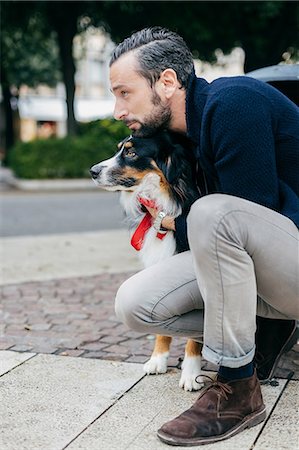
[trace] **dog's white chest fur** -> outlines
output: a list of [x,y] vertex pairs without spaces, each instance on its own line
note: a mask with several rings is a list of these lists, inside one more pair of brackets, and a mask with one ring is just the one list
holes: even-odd
[[[129,228],[133,234],[145,215],[141,208],[138,198],[141,197],[147,200],[153,200],[158,210],[162,210],[168,215],[175,217],[181,214],[181,208],[175,204],[173,200],[171,200],[166,191],[161,190],[160,181],[160,177],[156,174],[150,173],[143,178],[138,188],[132,192],[122,191],[120,200],[125,212]],[[157,238],[157,231],[151,226],[145,235],[143,245],[139,252],[139,256],[144,266],[148,267],[175,254],[176,250],[176,244],[173,231],[168,231],[165,237],[162,239]]]
[[162,240],[157,237],[157,232],[152,226],[147,233],[145,237],[143,246],[139,252],[139,256],[144,266],[144,267],[148,267],[173,255],[176,253],[176,244],[173,233],[172,231],[168,231],[166,235]]

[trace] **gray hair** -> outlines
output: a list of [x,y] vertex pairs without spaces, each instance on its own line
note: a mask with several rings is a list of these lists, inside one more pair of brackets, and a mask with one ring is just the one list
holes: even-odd
[[153,27],[143,29],[133,34],[122,42],[114,49],[110,62],[110,66],[121,56],[126,53],[132,51],[136,51],[136,56],[139,66],[136,71],[146,79],[152,87],[159,78],[164,69],[171,68],[176,72],[178,80],[181,84],[183,88],[187,87],[190,76],[194,71],[194,65],[191,52],[183,38],[176,33],[161,27]]

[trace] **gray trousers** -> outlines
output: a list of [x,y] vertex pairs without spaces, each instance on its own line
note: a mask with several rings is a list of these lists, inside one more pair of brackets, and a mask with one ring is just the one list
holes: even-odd
[[212,194],[199,199],[192,207],[187,220],[190,251],[179,254],[136,274],[121,285],[116,297],[116,314],[123,322],[136,331],[175,336],[185,336],[204,342],[203,355],[208,361],[230,367],[239,367],[253,360],[255,348],[256,315],[270,318],[291,319],[299,319],[299,260],[298,229],[292,221],[277,212],[240,198],[221,194]]

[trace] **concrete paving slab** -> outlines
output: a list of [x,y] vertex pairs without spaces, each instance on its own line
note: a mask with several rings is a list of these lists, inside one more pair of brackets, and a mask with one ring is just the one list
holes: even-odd
[[[115,404],[68,447],[68,450],[117,450],[165,450],[170,447],[157,439],[156,432],[164,422],[173,418],[192,405],[199,393],[187,393],[178,388],[180,374],[177,370],[173,370],[164,375],[158,376],[150,376],[143,379],[130,391]],[[249,450],[256,439],[263,426],[261,424],[242,433],[226,441],[211,445],[205,445],[204,450]],[[269,414],[287,380],[280,380],[278,386],[263,386],[263,393],[264,399]],[[276,446],[272,448],[279,448],[279,437]],[[203,449],[202,445],[193,448]],[[175,447],[183,449],[187,447]]]
[[35,353],[20,353],[12,351],[0,351],[0,376],[3,375],[9,371],[13,369],[34,356],[35,356]]
[[61,450],[97,418],[139,380],[143,377],[142,365],[98,360],[90,360],[50,355],[38,355],[0,378],[1,399],[0,406],[0,420],[1,424],[0,441],[0,448],[7,450]]
[[299,430],[298,426],[299,412],[298,408],[299,406],[299,381],[291,381],[287,386],[282,396],[272,414],[263,432],[259,438],[253,450],[271,450],[275,449],[282,450],[298,450],[299,446]]
[[142,269],[137,253],[130,245],[129,234],[127,230],[110,230],[96,232],[64,234],[43,236],[9,237],[0,239],[0,261],[2,261],[0,268],[0,285],[65,278],[70,277],[81,277],[95,275],[102,273],[117,273],[127,271],[136,271]]

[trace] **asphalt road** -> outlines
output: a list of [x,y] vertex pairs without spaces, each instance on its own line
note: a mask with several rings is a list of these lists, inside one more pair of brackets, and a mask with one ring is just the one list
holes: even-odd
[[58,192],[53,193],[19,192],[2,192],[0,200],[0,236],[23,236],[78,232],[83,232],[125,228],[122,211],[118,199],[119,194],[106,192]]

